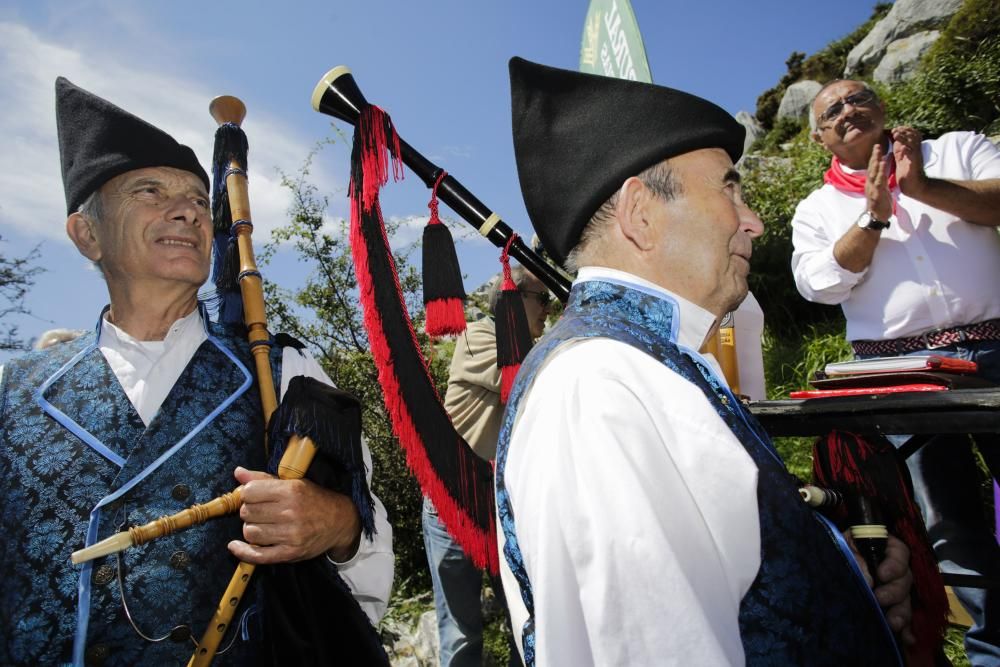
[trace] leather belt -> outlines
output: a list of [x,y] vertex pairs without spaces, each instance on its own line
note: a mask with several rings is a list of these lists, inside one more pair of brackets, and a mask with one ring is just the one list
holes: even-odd
[[856,355],[897,355],[920,350],[931,350],[969,341],[989,341],[1000,340],[1000,319],[993,319],[974,324],[935,330],[917,336],[886,340],[862,340],[852,341],[851,344]]

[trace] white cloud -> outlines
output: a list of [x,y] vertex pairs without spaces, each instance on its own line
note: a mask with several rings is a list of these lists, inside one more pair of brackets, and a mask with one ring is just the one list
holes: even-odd
[[[151,122],[193,148],[208,171],[215,125],[206,110],[212,95],[203,85],[152,69],[143,69],[140,63],[116,59],[97,49],[69,49],[21,24],[0,21],[0,136],[4,137],[4,149],[0,153],[0,230],[7,226],[37,236],[64,240],[65,207],[60,171],[54,107],[54,80],[60,75]],[[293,175],[311,148],[307,141],[297,140],[294,130],[251,109],[245,126],[250,144],[250,196],[256,238],[269,238],[271,229],[283,223],[292,197],[282,186],[278,169]],[[320,182],[331,183],[335,180],[315,164],[313,176]]]

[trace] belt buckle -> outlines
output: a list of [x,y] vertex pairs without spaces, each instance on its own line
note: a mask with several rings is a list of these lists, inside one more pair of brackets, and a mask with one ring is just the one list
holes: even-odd
[[[925,348],[929,350],[934,350],[965,342],[967,338],[964,328],[958,327],[945,329],[941,328],[924,333],[919,337],[924,344]],[[954,341],[932,344],[930,339],[935,336],[943,334],[950,331],[957,334],[958,338]]]
[[932,350],[947,346],[945,345],[931,343],[931,338],[943,332],[943,329],[937,329],[923,333],[919,337],[925,349]]

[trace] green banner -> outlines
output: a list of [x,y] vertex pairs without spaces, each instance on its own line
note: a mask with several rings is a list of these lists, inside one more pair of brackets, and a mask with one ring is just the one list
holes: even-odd
[[652,83],[652,79],[643,44],[634,13],[628,0],[592,0],[585,21],[581,50],[579,70],[583,72]]

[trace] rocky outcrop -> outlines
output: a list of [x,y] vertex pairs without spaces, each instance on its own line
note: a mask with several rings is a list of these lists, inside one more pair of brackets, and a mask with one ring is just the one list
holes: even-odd
[[402,619],[384,618],[381,624],[382,642],[390,659],[391,667],[437,667],[439,663],[439,642],[435,610],[432,609],[421,614],[416,626],[412,628]]
[[745,154],[756,139],[764,133],[763,129],[754,116],[748,112],[744,111],[740,111],[736,114],[735,118],[740,124],[744,126],[746,133],[743,152]]
[[776,116],[778,120],[788,118],[799,120],[805,116],[813,99],[822,87],[819,82],[808,80],[803,80],[788,86],[783,96]]
[[873,74],[875,81],[886,84],[893,84],[906,80],[915,74],[921,59],[940,35],[940,31],[933,30],[922,32],[894,41],[887,46],[885,54],[881,59]]
[[891,43],[918,33],[943,27],[962,5],[963,0],[897,0],[889,12],[848,54],[844,75],[846,77],[856,76],[860,72],[869,70],[880,61]]

